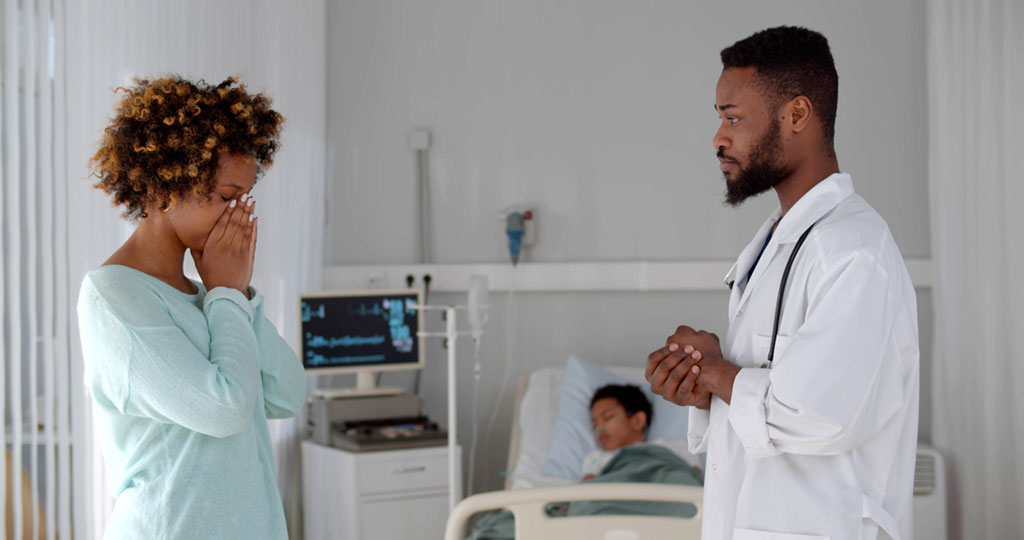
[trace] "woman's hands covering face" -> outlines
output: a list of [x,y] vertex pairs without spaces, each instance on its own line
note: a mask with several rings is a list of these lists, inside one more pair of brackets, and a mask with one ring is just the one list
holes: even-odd
[[234,199],[223,212],[208,236],[201,252],[191,251],[198,272],[207,290],[220,286],[237,289],[248,297],[249,284],[252,277],[257,233],[257,220],[255,214],[255,200],[250,194],[244,194],[238,199]]

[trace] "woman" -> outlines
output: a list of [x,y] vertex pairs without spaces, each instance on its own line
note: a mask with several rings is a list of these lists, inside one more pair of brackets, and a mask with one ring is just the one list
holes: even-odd
[[[175,78],[136,80],[131,87],[118,89],[122,97],[91,164],[100,180],[96,185],[124,207],[124,217],[138,222],[134,234],[100,267],[89,273],[83,281],[78,308],[85,363],[85,381],[96,405],[96,416],[105,435],[104,456],[112,472],[117,501],[105,534],[106,539],[228,539],[287,538],[266,418],[294,417],[305,398],[305,374],[296,357],[264,315],[263,298],[248,284],[252,275],[258,222],[251,190],[261,172],[271,165],[283,120],[263,94],[251,94],[233,78],[215,86]],[[202,282],[191,281],[183,274],[184,251],[190,251]]]

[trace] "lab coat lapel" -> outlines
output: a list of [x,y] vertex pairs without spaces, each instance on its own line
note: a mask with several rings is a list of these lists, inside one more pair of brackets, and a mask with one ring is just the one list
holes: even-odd
[[[732,310],[730,321],[734,320],[736,315],[748,301],[753,291],[761,279],[766,270],[771,264],[776,255],[779,250],[779,239],[773,236],[766,247],[749,281],[743,289],[736,306],[736,310]],[[758,251],[763,244],[764,235],[759,235],[760,240],[754,242]],[[753,262],[753,256],[746,265],[745,272],[749,272],[750,266]]]
[[[843,173],[835,173],[817,184],[800,199],[781,220],[771,240],[765,249],[750,280],[737,297],[737,287],[734,287],[730,302],[730,324],[734,321],[737,314],[749,300],[751,293],[776,257],[782,250],[789,254],[789,249],[783,250],[782,246],[786,245],[792,247],[807,228],[832,210],[843,200],[854,192],[850,175]],[[767,230],[781,214],[781,210],[777,209],[771,220],[770,218],[740,256],[741,263],[747,257],[745,265],[737,263],[739,273],[747,272],[763,242]]]
[[[746,276],[764,243],[764,239],[770,229],[779,218],[780,212],[778,208],[763,224],[752,240],[743,250],[739,256],[732,272],[735,280],[730,297],[729,320],[733,320],[739,306],[747,295],[747,291],[750,287],[750,283],[744,283]],[[762,262],[767,259],[762,255]],[[766,248],[765,255],[769,254]]]

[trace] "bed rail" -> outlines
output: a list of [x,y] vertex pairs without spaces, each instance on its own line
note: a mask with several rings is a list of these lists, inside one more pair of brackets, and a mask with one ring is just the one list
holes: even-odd
[[[444,540],[463,540],[467,534],[466,527],[468,521],[474,514],[495,510],[510,510],[515,517],[515,540],[557,539],[562,540],[636,540],[699,539],[702,513],[702,487],[636,483],[587,483],[568,486],[499,491],[478,494],[465,499],[455,507],[449,517]],[[595,501],[618,500],[684,503],[693,504],[697,509],[694,517],[619,515],[549,517],[544,509],[550,503],[570,501]]]

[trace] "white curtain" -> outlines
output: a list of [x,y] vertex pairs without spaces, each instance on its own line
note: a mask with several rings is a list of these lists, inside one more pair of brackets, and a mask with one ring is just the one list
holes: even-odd
[[934,290],[935,314],[933,443],[949,459],[951,478],[951,538],[996,539],[1024,538],[1024,297],[1024,210],[1024,177],[1020,161],[1024,148],[1024,3],[1019,0],[933,0],[928,4],[929,170],[933,255],[937,278]]
[[82,500],[83,489],[71,449],[77,448],[82,432],[75,409],[74,368],[70,356],[72,344],[68,331],[72,292],[67,269],[68,198],[65,190],[64,129],[66,123],[63,80],[59,75],[64,66],[64,42],[59,33],[64,21],[64,3],[60,0],[4,0],[0,7],[0,172],[3,180],[0,195],[0,322],[2,370],[0,374],[0,406],[4,429],[0,434],[6,462],[0,470],[0,508],[5,509],[4,532],[6,539],[70,537],[78,517],[72,510],[72,500]]
[[[68,131],[68,193],[76,203],[70,210],[73,223],[71,282],[77,285],[87,271],[101,263],[130,232],[101,192],[93,189],[85,167],[115,102],[113,87],[127,84],[131,77],[176,74],[216,84],[230,75],[239,75],[250,90],[266,92],[286,119],[281,148],[269,173],[259,181],[254,192],[259,204],[260,226],[254,285],[266,296],[266,314],[290,345],[296,347],[296,292],[320,288],[324,231],[326,11],[325,0],[276,1],[272,0],[86,0],[68,3]],[[291,538],[301,537],[299,438],[301,419],[270,421],[280,486]],[[89,530],[82,535],[99,539],[113,504],[94,433],[89,455],[82,458],[89,464]]]

